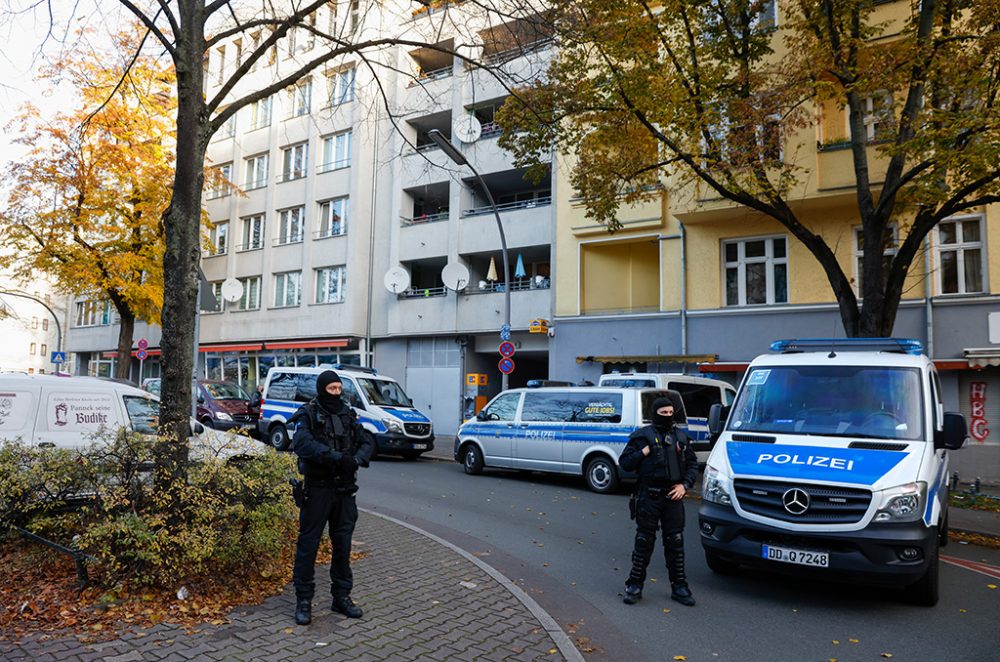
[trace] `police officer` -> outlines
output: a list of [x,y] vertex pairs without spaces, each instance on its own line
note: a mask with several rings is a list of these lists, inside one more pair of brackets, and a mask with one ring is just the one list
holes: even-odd
[[314,575],[315,559],[324,528],[328,523],[333,552],[330,573],[333,598],[332,610],[353,618],[360,618],[364,612],[350,598],[353,582],[350,560],[352,536],[357,520],[357,509],[355,500],[357,468],[368,466],[373,449],[370,435],[363,433],[353,410],[342,398],[342,381],[334,371],[326,370],[316,380],[317,397],[298,410],[288,422],[298,425],[293,440],[293,449],[298,457],[298,467],[305,480],[300,507],[300,529],[297,544],[293,578],[296,594],[295,622],[303,626],[311,622],[311,605],[315,590]]
[[688,489],[692,488],[697,476],[697,458],[685,433],[673,425],[674,405],[668,397],[659,397],[653,401],[652,425],[641,428],[633,432],[619,459],[622,470],[638,473],[635,512],[637,530],[630,574],[626,582],[624,603],[634,604],[641,599],[646,570],[654,550],[657,528],[662,528],[665,559],[671,584],[671,598],[689,607],[696,604],[686,580],[683,543],[683,532],[685,516],[683,498]]

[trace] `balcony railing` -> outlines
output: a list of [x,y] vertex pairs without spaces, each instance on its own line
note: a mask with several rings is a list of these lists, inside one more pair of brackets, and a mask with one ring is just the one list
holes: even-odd
[[280,174],[277,178],[277,183],[282,183],[296,180],[301,179],[306,177],[306,171],[303,167],[303,169],[287,173]]
[[425,81],[429,81],[446,78],[453,75],[453,65],[451,64],[435,70],[421,72],[416,78],[408,83],[407,87],[413,87],[418,85],[422,85]]
[[263,240],[257,240],[246,243],[238,244],[236,247],[236,252],[246,252],[255,250],[259,250],[263,248]]
[[529,54],[541,51],[551,46],[554,40],[551,38],[545,38],[528,44],[510,49],[489,54],[484,59],[487,64],[501,64]]
[[301,233],[296,235],[285,237],[277,237],[272,241],[274,241],[273,245],[278,246],[294,244],[303,242],[303,236]]
[[313,239],[320,239],[346,235],[346,227],[342,225],[330,228],[317,230],[313,233]]
[[228,246],[225,245],[220,247],[216,246],[211,247],[203,251],[203,257],[210,257],[222,255],[226,254],[228,251]]
[[321,164],[317,166],[317,173],[321,174],[332,171],[350,167],[351,163],[350,158],[338,160],[327,163]]
[[214,200],[223,198],[231,195],[231,191],[227,188],[223,188],[219,189],[212,189],[207,192],[206,199],[209,200]]
[[439,148],[437,144],[433,142],[423,144],[419,144],[415,147],[417,152],[426,152],[435,150]]
[[[497,210],[501,212],[550,205],[552,200],[551,196],[546,196],[532,199],[501,204],[497,205]],[[493,213],[493,207],[489,206],[485,206],[466,210],[461,213],[463,218]]]
[[450,215],[448,211],[444,211],[432,214],[425,214],[411,218],[407,217],[400,217],[402,226],[422,225],[423,224],[447,221]]
[[[532,290],[549,289],[551,284],[550,278],[545,277],[527,278],[513,279],[511,283],[511,292]],[[469,295],[485,294],[504,291],[504,282],[499,282],[479,281],[478,286],[471,286],[466,287],[463,293]]]
[[443,286],[439,287],[427,288],[410,288],[400,294],[399,298],[407,299],[436,297],[445,296],[447,293],[447,288]]
[[481,139],[493,138],[498,136],[503,133],[501,126],[495,122],[486,122],[482,124],[481,135]]
[[248,191],[263,188],[267,186],[268,182],[266,177],[259,179],[245,182],[244,187],[244,191]]

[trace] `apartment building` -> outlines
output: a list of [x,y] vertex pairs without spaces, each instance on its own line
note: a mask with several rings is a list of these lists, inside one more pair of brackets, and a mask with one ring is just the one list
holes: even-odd
[[31,374],[43,374],[69,370],[73,367],[66,363],[58,365],[52,362],[53,353],[59,351],[65,339],[64,334],[67,328],[66,309],[66,298],[58,295],[50,282],[42,279],[29,283],[20,282],[0,272],[0,350],[0,372],[21,372]]

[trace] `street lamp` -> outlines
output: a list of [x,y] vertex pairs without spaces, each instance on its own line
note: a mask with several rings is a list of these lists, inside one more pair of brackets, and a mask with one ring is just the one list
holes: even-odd
[[[509,264],[506,241],[501,219],[493,197],[486,183],[480,174],[454,145],[437,129],[430,129],[427,134],[430,139],[456,164],[460,166],[467,166],[478,180],[486,195],[494,214],[500,236],[504,276],[504,326],[510,330],[510,284]],[[502,372],[501,385],[501,390],[506,391],[508,387],[508,374]]]
[[[7,295],[27,299],[35,302],[43,306],[52,316],[55,322],[57,334],[57,352],[62,353],[62,336],[61,325],[57,314],[53,311],[51,307],[42,300],[31,295],[7,290],[0,290],[0,295]],[[61,364],[57,371],[61,373]]]

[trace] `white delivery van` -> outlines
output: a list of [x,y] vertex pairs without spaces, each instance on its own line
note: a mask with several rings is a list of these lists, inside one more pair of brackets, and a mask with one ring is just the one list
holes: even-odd
[[960,449],[966,438],[966,423],[960,414],[944,412],[937,372],[917,341],[896,339],[807,340],[775,341],[771,353],[751,362],[724,426],[720,407],[713,407],[709,426],[720,435],[706,465],[699,519],[701,538],[708,566],[716,572],[732,571],[739,565],[818,575],[824,578],[903,587],[917,604],[932,605],[938,601],[938,548],[948,542],[948,451]]
[[373,435],[376,443],[376,453],[397,454],[409,459],[414,459],[433,448],[434,434],[431,420],[417,409],[398,383],[390,377],[378,374],[374,369],[336,364],[317,367],[275,367],[270,369],[264,386],[258,430],[277,450],[287,450],[291,443],[287,422],[301,406],[316,397],[316,377],[326,370],[335,370],[342,380],[344,401],[353,407],[363,428]]
[[708,428],[708,416],[712,405],[720,404],[724,407],[730,407],[735,397],[736,389],[731,385],[723,381],[699,376],[676,373],[654,373],[615,372],[601,375],[597,385],[632,388],[650,388],[667,389],[679,392],[684,402],[688,426],[687,431],[700,464],[705,464],[712,445]]
[[679,394],[667,390],[599,387],[543,387],[512,389],[499,394],[483,408],[476,417],[461,426],[455,439],[454,456],[468,474],[480,474],[485,467],[492,467],[583,475],[590,489],[599,493],[615,492],[622,477],[618,467],[618,459],[632,431],[650,422],[652,402],[665,394],[675,402],[675,420],[681,428],[685,427],[685,414]]
[[[142,434],[155,434],[159,419],[159,400],[149,393],[127,383],[103,378],[42,375],[0,374],[0,440],[18,441],[33,446],[59,448],[82,448],[94,442],[104,433],[113,434],[122,429]],[[192,428],[196,434],[191,446],[193,457],[198,457],[210,453],[225,457],[260,453],[265,447],[246,436],[209,431],[192,419]]]

